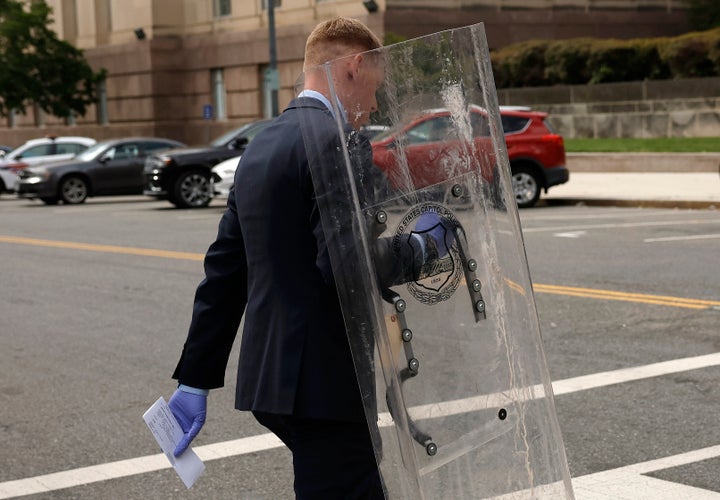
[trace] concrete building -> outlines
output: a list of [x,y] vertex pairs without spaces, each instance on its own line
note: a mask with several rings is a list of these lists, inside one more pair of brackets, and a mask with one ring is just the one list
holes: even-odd
[[[28,139],[50,133],[66,135],[86,135],[99,139],[128,135],[156,135],[180,140],[189,144],[202,144],[231,128],[271,114],[270,95],[264,88],[269,60],[269,26],[267,0],[46,0],[54,12],[54,29],[60,37],[82,49],[93,68],[107,68],[108,74],[101,102],[84,115],[68,122],[29,108],[25,114],[15,113],[0,125],[1,142],[16,146]],[[362,19],[381,37],[386,33],[410,37],[484,21],[491,49],[531,38],[567,38],[581,35],[624,38],[678,34],[688,30],[682,0],[275,0],[279,109],[292,98],[294,85],[301,72],[304,43],[308,33],[318,22],[339,15]]]

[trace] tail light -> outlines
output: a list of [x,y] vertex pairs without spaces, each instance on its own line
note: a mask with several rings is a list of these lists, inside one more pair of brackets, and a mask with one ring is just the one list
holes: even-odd
[[558,154],[557,162],[560,164],[565,164],[566,158],[566,154],[564,145],[564,141],[562,136],[558,134],[547,134],[542,137],[542,142],[547,144],[553,148],[557,156]]
[[542,139],[544,142],[548,142],[564,148],[564,141],[562,136],[557,134],[546,134],[548,135],[544,135]]

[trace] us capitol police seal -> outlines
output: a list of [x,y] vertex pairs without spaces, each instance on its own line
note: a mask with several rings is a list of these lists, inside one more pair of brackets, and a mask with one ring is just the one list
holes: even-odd
[[[420,245],[422,240],[426,257],[420,269],[414,269],[414,275],[419,279],[407,283],[407,288],[411,295],[421,303],[431,305],[447,300],[454,294],[460,283],[462,275],[462,269],[458,247],[454,237],[451,233],[453,228],[459,225],[453,212],[443,205],[427,202],[415,206],[403,216],[395,231],[393,238],[393,248],[399,255],[401,245]],[[419,217],[434,212],[437,216],[437,223],[429,227],[417,226]],[[438,246],[435,238],[429,234],[438,235],[443,239]]]

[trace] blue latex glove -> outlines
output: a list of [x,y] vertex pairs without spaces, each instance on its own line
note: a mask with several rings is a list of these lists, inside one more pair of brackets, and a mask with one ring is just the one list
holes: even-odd
[[184,435],[174,451],[174,456],[179,456],[186,450],[190,443],[197,435],[206,421],[207,395],[188,392],[182,388],[178,388],[172,396],[168,403],[170,409],[182,428]]
[[[426,212],[418,218],[414,231],[417,233],[431,237],[437,252],[437,257],[441,258],[446,256],[449,248],[455,240],[454,234],[449,224],[441,219],[436,212]],[[428,240],[426,236],[425,241],[426,244],[424,249],[426,256],[432,256],[433,249],[427,247]]]

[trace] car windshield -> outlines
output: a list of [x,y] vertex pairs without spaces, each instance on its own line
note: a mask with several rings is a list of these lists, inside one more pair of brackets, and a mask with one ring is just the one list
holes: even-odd
[[80,153],[74,158],[78,159],[80,161],[90,161],[96,159],[110,144],[110,142],[99,142]]
[[384,140],[391,136],[395,135],[403,128],[404,124],[398,124],[394,126],[389,128],[388,128],[381,132],[380,132],[372,137],[371,142],[379,142]]
[[240,135],[247,135],[248,130],[254,125],[254,123],[250,123],[243,126],[239,128],[234,129],[222,135],[211,142],[210,145],[216,147],[220,147],[224,146],[232,140],[235,136]]

